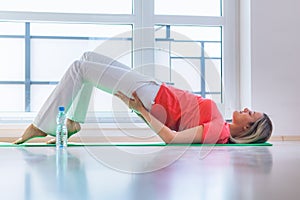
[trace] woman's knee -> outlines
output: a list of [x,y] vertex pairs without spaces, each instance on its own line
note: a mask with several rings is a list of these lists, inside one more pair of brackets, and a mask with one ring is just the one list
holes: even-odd
[[73,61],[73,62],[70,67],[70,70],[74,72],[79,73],[81,71],[82,65],[82,63],[85,61],[80,60],[77,60]]
[[80,59],[80,60],[84,61],[88,61],[90,59],[91,55],[92,54],[94,53],[90,51],[86,51],[88,52],[84,52]]

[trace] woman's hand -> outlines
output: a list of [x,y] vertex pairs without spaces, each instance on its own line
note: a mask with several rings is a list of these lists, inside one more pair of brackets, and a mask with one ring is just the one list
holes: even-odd
[[145,109],[143,104],[139,98],[138,97],[136,93],[137,92],[133,92],[132,94],[133,98],[130,98],[121,92],[119,90],[116,94],[115,92],[115,96],[119,97],[129,108],[133,110],[139,114],[140,114],[143,109]]

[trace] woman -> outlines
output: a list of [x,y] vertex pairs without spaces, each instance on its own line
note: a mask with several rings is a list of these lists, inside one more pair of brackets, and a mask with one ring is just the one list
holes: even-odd
[[[225,122],[216,105],[213,101],[180,89],[160,83],[151,77],[145,76],[131,69],[125,65],[105,56],[92,52],[86,52],[80,60],[73,62],[57,86],[44,104],[31,125],[25,131],[21,138],[20,138],[13,143],[20,144],[34,137],[43,137],[47,135],[55,136],[57,107],[64,106],[68,112],[67,126],[68,132],[68,138],[80,130],[80,123],[84,123],[89,102],[91,96],[92,88],[95,87],[115,95],[128,105],[129,108],[133,110],[167,143],[260,143],[268,140],[272,132],[272,122],[266,114],[252,111],[247,108],[240,112],[236,111],[233,114],[233,119],[231,125]],[[48,143],[55,143],[55,139],[51,139]]]

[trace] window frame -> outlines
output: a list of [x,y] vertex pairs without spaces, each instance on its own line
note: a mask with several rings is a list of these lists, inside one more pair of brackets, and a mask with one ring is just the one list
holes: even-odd
[[[138,66],[145,65],[149,63],[154,63],[154,53],[155,37],[154,28],[156,24],[204,26],[218,26],[222,27],[222,60],[223,82],[223,91],[222,93],[224,102],[221,106],[224,112],[225,118],[230,118],[233,110],[239,106],[239,85],[238,66],[237,64],[239,61],[237,49],[237,22],[238,0],[234,0],[228,1],[222,0],[222,7],[221,16],[217,17],[172,15],[155,15],[154,8],[154,0],[133,0],[133,14],[86,14],[64,13],[51,13],[29,12],[0,11],[0,17],[1,21],[24,22],[53,22],[76,23],[92,23],[115,24],[133,24],[133,49],[140,49],[140,51],[133,51],[133,66]],[[142,73],[149,75],[154,75],[154,69],[147,68],[146,70],[144,67]]]

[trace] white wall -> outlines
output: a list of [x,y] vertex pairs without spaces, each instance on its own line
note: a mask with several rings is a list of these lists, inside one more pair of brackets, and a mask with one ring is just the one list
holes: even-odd
[[275,128],[274,135],[300,135],[300,44],[300,0],[251,0],[250,15],[251,43],[250,41],[251,49],[251,101],[253,109],[263,111],[269,114],[273,121]]

